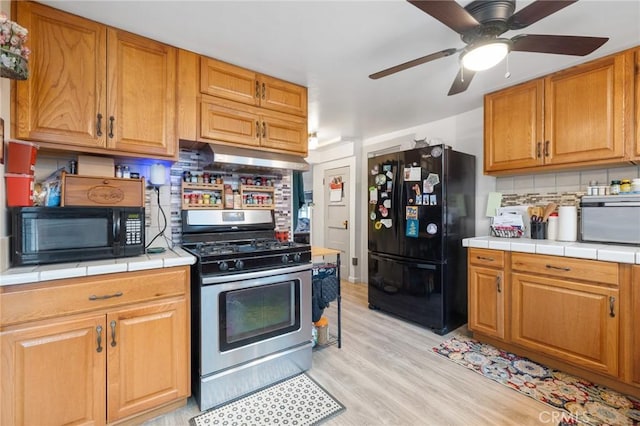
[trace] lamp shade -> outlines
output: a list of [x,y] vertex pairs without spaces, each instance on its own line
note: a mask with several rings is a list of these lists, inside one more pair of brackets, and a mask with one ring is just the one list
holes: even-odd
[[500,40],[493,41],[494,42],[472,46],[473,47],[462,55],[462,64],[464,68],[474,71],[482,71],[490,68],[496,65],[505,58],[509,51],[510,47],[507,42]]

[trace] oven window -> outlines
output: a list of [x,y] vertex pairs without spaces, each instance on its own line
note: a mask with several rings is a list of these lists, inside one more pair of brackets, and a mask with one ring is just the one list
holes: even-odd
[[239,347],[276,336],[288,333],[300,328],[300,282],[296,280],[277,283],[223,292],[219,295],[220,337],[220,349],[223,351]]

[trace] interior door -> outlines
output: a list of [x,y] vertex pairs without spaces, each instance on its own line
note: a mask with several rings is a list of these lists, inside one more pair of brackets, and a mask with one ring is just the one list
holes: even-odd
[[344,167],[326,170],[324,175],[325,197],[327,207],[325,211],[326,216],[324,221],[327,225],[325,229],[325,245],[329,248],[341,251],[339,252],[342,260],[340,270],[341,277],[349,277],[350,252],[349,247],[349,229],[350,205],[349,180],[350,167]]

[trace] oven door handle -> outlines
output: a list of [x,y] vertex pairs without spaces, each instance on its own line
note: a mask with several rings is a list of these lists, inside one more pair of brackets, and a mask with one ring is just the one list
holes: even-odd
[[244,273],[222,275],[202,276],[202,285],[218,284],[260,278],[264,278],[268,272],[271,275],[280,275],[308,270],[312,270],[312,264],[309,263],[288,267],[255,271]]

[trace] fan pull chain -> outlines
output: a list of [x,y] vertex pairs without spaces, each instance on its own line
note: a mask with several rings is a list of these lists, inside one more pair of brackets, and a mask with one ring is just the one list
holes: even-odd
[[506,79],[510,78],[511,74],[509,70],[509,55],[507,55],[506,58],[506,70],[505,77]]
[[464,72],[463,74],[464,67],[462,66],[460,66],[460,76],[461,82],[464,82]]

